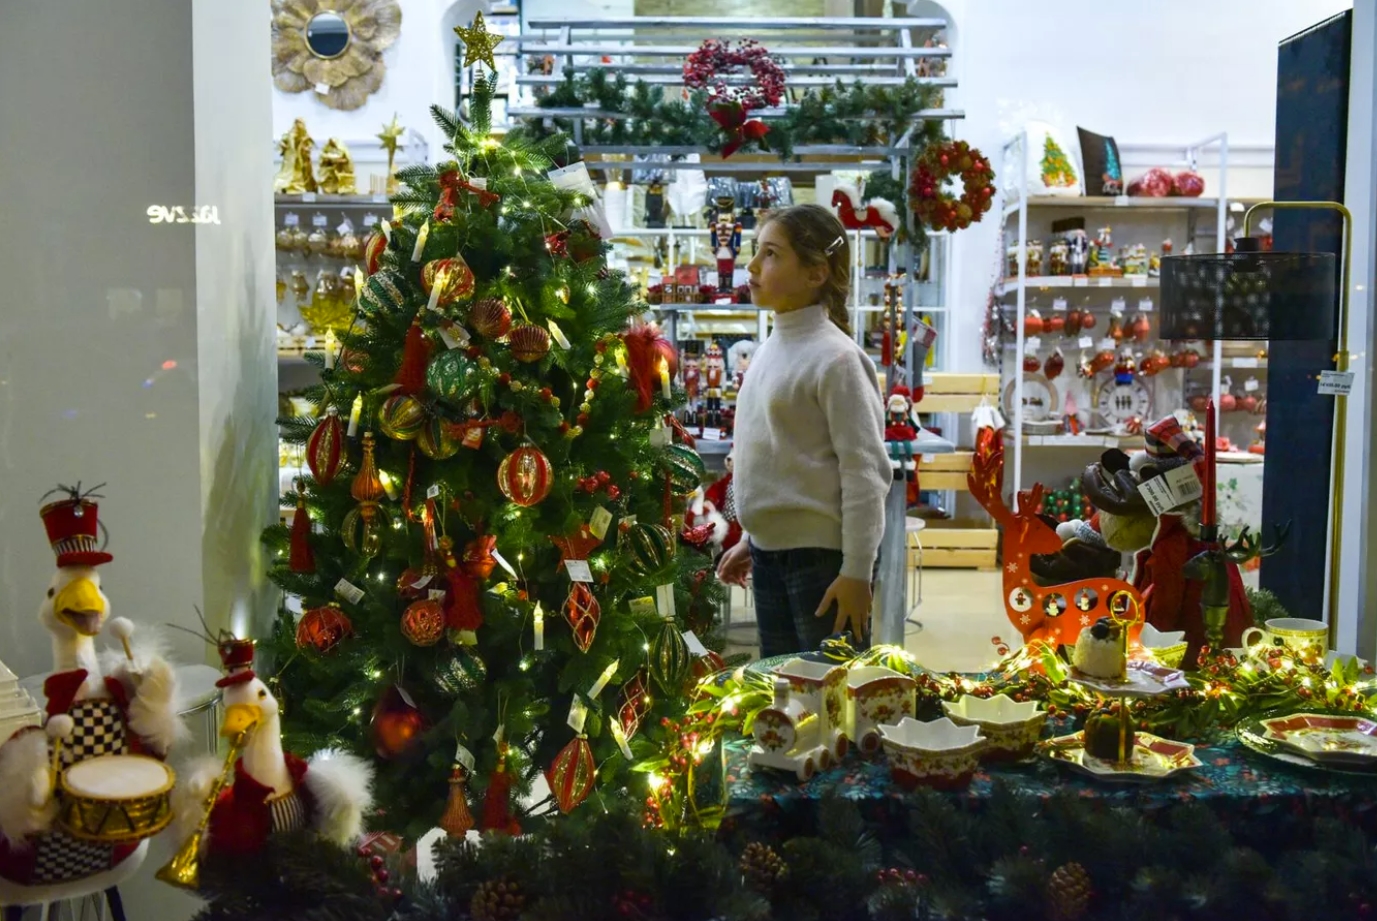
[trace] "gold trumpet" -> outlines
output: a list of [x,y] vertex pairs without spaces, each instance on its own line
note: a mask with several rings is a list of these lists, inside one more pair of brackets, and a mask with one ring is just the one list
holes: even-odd
[[214,806],[225,786],[255,724],[250,725],[232,736],[228,753],[221,773],[217,777],[208,795],[201,818],[195,831],[178,850],[171,860],[156,873],[157,879],[174,886],[191,890],[199,889],[200,853]]

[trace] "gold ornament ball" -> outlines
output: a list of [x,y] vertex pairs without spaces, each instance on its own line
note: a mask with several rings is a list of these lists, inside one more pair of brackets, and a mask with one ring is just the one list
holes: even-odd
[[457,432],[457,426],[438,416],[432,416],[422,427],[416,439],[417,448],[426,456],[435,460],[443,460],[454,456],[461,446],[461,440]]
[[439,306],[444,307],[471,296],[474,290],[475,280],[473,273],[462,257],[432,260],[424,265],[422,272],[422,286],[428,297],[437,281],[443,273],[444,285],[438,300]]
[[445,624],[443,608],[439,601],[427,598],[413,602],[404,612],[401,621],[401,631],[408,641],[420,647],[432,646],[443,637]]
[[548,354],[551,346],[550,333],[544,328],[523,322],[512,329],[509,340],[511,352],[517,360],[527,363],[538,362]]
[[395,394],[385,401],[379,412],[379,427],[386,436],[395,440],[404,441],[416,439],[425,425],[427,414],[423,405],[413,395]]

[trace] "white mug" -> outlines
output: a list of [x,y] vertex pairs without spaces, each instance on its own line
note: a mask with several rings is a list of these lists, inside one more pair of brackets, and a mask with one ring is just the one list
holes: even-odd
[[1244,647],[1251,649],[1256,643],[1266,647],[1285,647],[1303,654],[1321,656],[1327,650],[1328,628],[1324,622],[1305,618],[1274,618],[1266,621],[1262,627],[1251,627],[1243,632],[1242,641]]

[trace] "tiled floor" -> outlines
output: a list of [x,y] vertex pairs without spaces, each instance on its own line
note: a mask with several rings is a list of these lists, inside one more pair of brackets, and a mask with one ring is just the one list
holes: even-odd
[[[999,660],[992,639],[998,637],[1015,649],[1017,635],[1004,614],[1000,573],[949,569],[928,569],[923,572],[922,602],[915,614],[923,629],[911,628],[905,646],[922,665],[937,671],[979,671]],[[729,633],[729,652],[754,654],[756,650],[752,611],[741,589],[733,591],[732,628]]]

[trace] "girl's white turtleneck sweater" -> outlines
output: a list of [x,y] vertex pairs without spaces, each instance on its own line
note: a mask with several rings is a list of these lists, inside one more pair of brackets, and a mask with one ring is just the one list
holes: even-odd
[[893,476],[883,439],[884,413],[874,365],[860,347],[830,320],[822,305],[776,314],[774,330],[753,356],[737,400],[734,430],[734,492],[738,519],[756,547],[766,551],[813,548],[842,550],[842,576],[870,581],[884,528],[884,501]]

